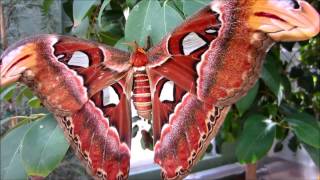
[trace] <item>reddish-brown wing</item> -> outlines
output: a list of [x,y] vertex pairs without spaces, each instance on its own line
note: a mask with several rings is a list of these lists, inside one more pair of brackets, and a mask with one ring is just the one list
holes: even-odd
[[171,81],[164,77],[150,72],[153,91],[154,89],[153,102],[153,133],[155,145],[155,155],[154,160],[161,166],[163,179],[180,179],[188,174],[204,152],[211,141],[218,131],[224,120],[229,108],[227,107],[221,108],[210,105],[198,100],[196,96],[180,88],[175,82]]
[[148,55],[150,60],[149,66],[151,70],[173,81],[183,89],[196,95],[202,101],[219,106],[229,106],[235,102],[246,93],[248,89],[252,86],[258,77],[258,73],[261,67],[261,60],[265,53],[271,42],[266,35],[250,30],[246,25],[236,26],[237,20],[246,15],[233,1],[219,1],[220,5],[220,9],[215,9],[215,6],[209,5],[198,12],[178,27],[159,44],[149,51]]
[[57,43],[53,45],[54,50],[54,54],[59,62],[61,62],[68,66],[71,69],[75,71],[83,78],[84,84],[88,89],[89,97],[95,94],[103,88],[116,82],[126,75],[131,66],[129,62],[130,55],[123,51],[110,47],[100,44],[75,38],[64,36],[58,36],[60,37]]
[[186,93],[186,91],[179,87],[174,84],[174,82],[156,74],[150,73],[151,80],[152,84],[151,85],[154,93],[153,96],[152,101],[153,109],[152,107],[153,133],[154,143],[155,143],[160,139],[161,131],[161,130],[165,124],[169,123],[169,116],[173,113],[176,106],[181,102],[183,97]]
[[95,43],[68,37],[59,37],[58,42],[53,46],[54,54],[57,58],[57,61],[66,65],[74,73],[74,77],[63,77],[66,82],[70,79],[77,77],[83,80],[83,87],[78,88],[86,88],[89,100],[77,111],[68,116],[62,116],[59,114],[55,114],[60,124],[63,128],[67,138],[72,146],[76,151],[78,156],[82,159],[90,173],[96,177],[107,179],[127,179],[130,165],[131,124],[131,116],[130,103],[126,86],[126,78],[131,66],[128,62],[129,60],[129,54],[118,50]]
[[200,75],[197,71],[197,67],[202,61],[201,56],[210,48],[210,44],[217,38],[219,30],[221,27],[221,23],[219,19],[219,15],[211,10],[208,6],[190,18],[178,27],[159,44],[149,51],[150,66],[153,71],[175,82],[186,91],[196,94],[197,86],[197,80]]
[[[160,164],[165,179],[179,179],[187,175],[190,170],[202,154],[219,129],[223,122],[228,111],[230,105],[243,95],[246,90],[250,87],[257,77],[255,72],[260,68],[259,61],[255,61],[255,56],[251,56],[253,46],[249,45],[243,47],[245,52],[236,57],[233,55],[228,54],[230,49],[237,51],[240,49],[231,47],[229,43],[235,30],[232,21],[235,15],[232,15],[232,8],[227,8],[222,14],[209,5],[201,10],[178,27],[159,44],[148,52],[149,62],[149,72],[151,75],[151,81],[154,92],[153,99],[153,127],[155,142],[155,162]],[[161,98],[161,94],[166,92],[172,92],[171,98],[165,99]],[[173,90],[168,90],[167,84],[171,84]],[[240,38],[232,37],[239,41]]]

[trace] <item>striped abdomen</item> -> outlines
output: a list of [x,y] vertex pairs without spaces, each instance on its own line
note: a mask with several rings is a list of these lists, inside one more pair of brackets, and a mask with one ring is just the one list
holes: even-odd
[[138,115],[146,119],[150,119],[151,117],[152,104],[151,101],[151,94],[149,80],[148,76],[146,72],[146,70],[147,69],[139,67],[141,68],[135,70],[134,72],[133,85],[133,94],[132,99],[133,97],[133,102],[138,113]]

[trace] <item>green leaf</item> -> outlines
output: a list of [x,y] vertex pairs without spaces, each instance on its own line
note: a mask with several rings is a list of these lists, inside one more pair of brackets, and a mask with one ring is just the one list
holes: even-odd
[[109,10],[110,6],[108,6],[101,16],[101,24],[99,25],[98,21],[97,24],[99,28],[96,28],[96,30],[104,32],[107,32],[115,36],[114,38],[120,39],[118,38],[123,37],[124,26],[123,24],[124,16],[122,11],[112,10],[114,9]]
[[21,156],[26,170],[28,175],[37,176],[41,176],[45,177],[53,170],[54,170],[63,158],[68,149],[69,145],[65,139],[62,131],[52,115],[49,115],[41,120],[36,122],[29,130],[25,135],[21,151]]
[[24,96],[28,98],[28,99],[32,99],[30,98],[34,97],[34,95],[32,91],[30,89],[30,87],[29,89],[26,85],[25,88],[24,87],[23,92]]
[[15,101],[17,105],[21,105],[22,101],[24,97],[24,93],[22,92],[26,91],[24,90],[28,88],[27,87],[23,87],[17,95],[16,97],[16,101]]
[[284,119],[284,120],[288,122],[290,126],[291,127],[298,138],[300,140],[303,142],[316,148],[320,148],[320,125],[318,124],[316,119],[310,115],[305,113],[296,113]]
[[118,42],[113,46],[116,48],[124,51],[128,51],[128,46],[123,43],[125,42],[124,38],[119,39]]
[[33,114],[29,116],[13,116],[7,117],[1,120],[0,121],[0,125],[4,127],[8,127],[8,125],[6,124],[13,122],[11,121],[15,121],[18,123],[11,129],[6,130],[10,132],[11,132],[11,130],[19,127],[23,125],[28,124],[34,121],[40,120],[43,117],[47,115],[45,114],[39,113],[41,114]]
[[54,1],[52,0],[43,0],[42,7],[41,6],[42,12],[46,15],[48,15],[50,10],[50,6],[52,5]]
[[74,27],[75,27],[79,26],[81,22],[84,18],[90,9],[96,2],[98,0],[74,0],[73,3],[73,13]]
[[167,4],[176,10],[179,14],[183,16],[184,19],[185,17],[184,18],[183,7],[183,1],[179,0],[166,0]]
[[131,8],[132,7],[137,3],[137,0],[126,0],[126,4],[129,5],[127,6]]
[[81,21],[80,25],[75,27],[75,25],[72,29],[72,34],[78,36],[76,37],[84,38],[86,39],[87,37],[89,25],[89,18],[87,17],[82,21]]
[[274,123],[269,119],[261,115],[252,115],[246,120],[243,131],[236,148],[236,155],[240,163],[254,163],[258,160],[265,156],[271,147],[275,136],[275,131],[276,127]]
[[1,92],[0,96],[0,100],[4,100],[8,101],[8,100],[12,99],[13,96],[16,90],[16,84],[14,84],[6,88]]
[[102,27],[101,18],[104,10],[107,5],[109,5],[110,1],[111,0],[104,0],[100,8],[97,20],[98,20],[98,24],[101,29]]
[[1,165],[1,177],[0,179],[27,179],[27,175],[24,169],[21,158],[21,150],[23,139],[28,130],[31,128],[34,123],[29,123],[21,126],[12,130],[6,135],[2,138],[1,137],[0,146],[1,152],[0,150],[1,157],[0,155]]
[[283,98],[283,94],[284,88],[281,83],[281,79],[280,75],[278,71],[278,68],[275,63],[272,62],[272,59],[268,59],[264,64],[261,76],[262,79],[266,85],[274,94],[277,98],[278,100],[278,104],[280,104]]
[[112,45],[116,44],[119,39],[113,35],[107,32],[99,32],[99,35],[98,33],[100,40],[101,38],[101,42],[105,44]]
[[236,104],[236,106],[240,114],[241,115],[250,108],[255,99],[258,92],[259,86],[259,81],[257,81],[257,82],[253,88],[248,92],[246,96],[240,99]]
[[155,37],[152,37],[152,33],[153,33],[157,32],[155,31],[157,27],[153,27],[153,24],[162,20],[163,18],[161,14],[158,14],[158,12],[161,12],[161,7],[159,2],[151,0],[151,1],[147,0],[143,0],[136,5],[134,7],[129,15],[125,28],[125,41],[129,42],[133,41],[137,41],[137,43],[141,46],[143,46],[147,37],[150,36],[153,42]]
[[200,9],[205,6],[209,4],[212,0],[192,0],[194,1],[186,0],[181,1],[183,2],[183,11],[186,16],[189,16],[193,14]]
[[[180,15],[175,9],[168,5],[167,0],[163,5],[162,9],[161,10],[162,15],[160,16],[163,16],[163,19],[160,26],[160,24],[156,27],[162,28],[160,27],[164,28],[159,32],[163,34],[159,34],[159,38],[163,38],[163,36],[172,31],[175,27],[183,22],[183,18]],[[156,40],[158,41],[162,40],[160,39]]]
[[129,15],[128,20],[126,24],[125,31],[125,40],[129,42],[132,41],[137,41],[141,47],[145,42],[147,37],[150,36],[154,45],[160,42],[164,35],[171,31],[179,24],[184,20],[177,11],[165,2],[161,8],[159,1],[153,1],[143,0],[134,7]]
[[286,128],[279,126],[277,126],[276,129],[276,138],[279,140],[283,141],[288,135],[289,130]]
[[74,1],[68,0],[64,2],[62,6],[65,14],[67,15],[67,18],[68,16],[70,20],[73,21],[73,2]]
[[32,98],[28,101],[28,105],[31,107],[36,108],[40,108],[41,106],[41,102],[36,96]]
[[35,97],[32,92],[28,87],[24,85],[24,86],[21,87],[21,89],[17,95],[15,100],[16,104],[21,105],[21,103],[25,102],[23,101],[26,96],[27,99],[31,99]]
[[303,145],[306,150],[309,154],[312,159],[316,165],[320,168],[320,148],[316,148],[307,144],[303,143]]

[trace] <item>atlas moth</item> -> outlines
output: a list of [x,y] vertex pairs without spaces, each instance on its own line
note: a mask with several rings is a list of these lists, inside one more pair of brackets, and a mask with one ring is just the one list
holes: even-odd
[[[170,33],[166,35],[160,43],[150,49],[146,49],[136,46],[131,54],[105,45],[72,37],[57,35],[38,35],[18,42],[6,50],[1,56],[1,86],[18,81],[25,83],[38,95],[44,105],[52,112],[64,131],[65,136],[85,166],[95,179],[127,179],[130,167],[131,124],[131,111],[130,100],[132,99],[140,117],[152,120],[154,147],[154,161],[161,166],[163,179],[181,179],[189,173],[218,131],[225,118],[230,106],[243,96],[253,85],[259,76],[264,57],[267,51],[275,41],[296,41],[309,39],[319,33],[319,15],[313,7],[303,0],[215,0],[189,18]],[[168,99],[163,93],[170,94]]]

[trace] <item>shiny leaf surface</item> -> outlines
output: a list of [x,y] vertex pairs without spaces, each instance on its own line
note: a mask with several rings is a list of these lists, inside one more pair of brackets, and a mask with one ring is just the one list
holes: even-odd
[[1,177],[0,179],[27,179],[27,174],[22,163],[21,156],[21,150],[24,137],[28,131],[32,126],[35,123],[28,123],[30,124],[25,124],[19,127],[12,130],[7,134],[3,137],[1,139],[0,144],[1,152],[0,150],[1,157],[0,155],[1,163]]
[[307,144],[312,146],[316,148],[320,148],[320,126],[316,119],[313,117],[305,113],[298,113],[285,118],[284,120],[288,122],[290,126],[299,139],[300,140]]
[[65,139],[62,131],[58,125],[56,121],[52,115],[49,115],[37,122],[29,129],[24,138],[21,151],[21,156],[28,175],[39,176],[47,176],[51,171],[55,169],[60,162],[64,156],[69,146],[69,145]]
[[268,152],[272,145],[275,135],[275,131],[276,127],[274,123],[269,119],[261,115],[253,115],[246,119],[243,131],[236,149],[236,155],[240,163],[254,163],[263,157]]

